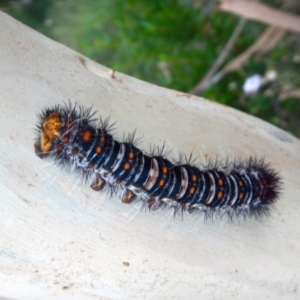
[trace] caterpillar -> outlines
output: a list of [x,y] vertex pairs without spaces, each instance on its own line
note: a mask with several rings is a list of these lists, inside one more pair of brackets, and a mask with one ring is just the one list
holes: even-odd
[[113,194],[119,187],[122,202],[128,204],[134,201],[142,201],[142,204],[152,210],[167,207],[174,209],[174,213],[193,212],[197,211],[204,214],[205,218],[210,218],[227,216],[231,219],[235,217],[259,217],[269,214],[271,206],[279,197],[281,186],[281,180],[279,175],[263,158],[251,157],[247,160],[241,161],[208,163],[205,167],[201,168],[191,163],[191,159],[182,159],[178,162],[172,161],[165,157],[163,147],[152,150],[149,155],[138,148],[134,133],[129,135],[123,143],[114,139],[111,133],[112,127],[109,123],[109,118],[97,120],[91,108],[86,108],[69,103],[44,109],[39,116],[36,141],[34,145],[36,154],[41,158],[51,157],[58,164],[80,174],[85,180],[90,182],[91,188],[98,192],[106,187],[110,188]]

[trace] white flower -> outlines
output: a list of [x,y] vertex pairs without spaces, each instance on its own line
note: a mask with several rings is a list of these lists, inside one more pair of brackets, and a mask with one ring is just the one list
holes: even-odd
[[247,78],[244,83],[243,86],[243,90],[245,94],[254,94],[258,92],[263,83],[263,78],[261,75],[257,74],[256,74],[252,76]]

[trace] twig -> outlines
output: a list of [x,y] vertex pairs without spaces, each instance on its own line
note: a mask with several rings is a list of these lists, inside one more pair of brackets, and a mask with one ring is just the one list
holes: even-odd
[[235,30],[225,46],[217,59],[214,63],[210,70],[206,73],[205,77],[189,92],[192,94],[197,94],[208,86],[209,83],[211,78],[220,67],[224,61],[243,29],[247,21],[243,18],[241,18]]
[[276,9],[269,7],[268,6],[254,1],[242,0],[220,0],[220,3],[218,7],[220,10],[229,12],[234,13],[245,18],[257,20],[264,23],[289,30],[300,32],[300,18],[293,14]]
[[221,79],[227,73],[237,69],[241,68],[244,63],[248,61],[249,57],[256,52],[267,52],[271,50],[277,43],[285,32],[285,30],[272,27],[268,27],[260,36],[255,43],[240,55],[230,62],[218,73],[214,77],[212,81],[215,83]]

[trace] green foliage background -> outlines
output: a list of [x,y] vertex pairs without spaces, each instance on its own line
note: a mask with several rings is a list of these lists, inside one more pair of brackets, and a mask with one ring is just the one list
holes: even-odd
[[[217,58],[236,27],[239,20],[237,16],[212,10],[216,1],[194,0],[105,0],[98,1],[85,0],[24,0],[22,1],[0,1],[0,8],[31,27],[93,59],[106,66],[152,83],[185,92],[191,90],[203,77]],[[299,35],[288,32],[278,45],[267,55],[256,55],[241,69],[226,76],[217,84],[204,91],[201,96],[226,104],[264,119],[293,133],[300,136],[300,113],[299,96],[282,100],[280,94],[283,87],[288,85],[293,89],[299,89],[300,82],[299,71],[300,67],[299,50],[300,42]],[[248,20],[246,25],[225,63],[235,58],[253,44],[267,26]],[[248,96],[243,93],[242,86],[246,78],[257,73],[264,75],[267,70],[275,70],[278,75],[276,81],[271,83],[255,95]],[[281,1],[263,1],[271,5],[279,5]]]

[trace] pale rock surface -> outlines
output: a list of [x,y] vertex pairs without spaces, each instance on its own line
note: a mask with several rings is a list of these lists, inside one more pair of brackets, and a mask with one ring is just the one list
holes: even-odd
[[[45,37],[0,12],[0,92],[1,137],[0,144],[0,203],[0,296],[15,299],[276,299],[300,299],[300,212],[299,197],[300,175],[300,142],[291,135],[260,120],[230,108],[193,96],[155,86],[116,72],[115,79],[111,77],[110,70]],[[192,151],[199,163],[207,158],[246,158],[250,155],[264,156],[283,176],[284,188],[281,199],[275,204],[271,217],[232,224],[225,221],[203,223],[197,214],[181,219],[174,219],[168,211],[140,212],[138,206],[122,204],[116,195],[110,199],[106,194],[95,192],[65,171],[57,169],[51,162],[39,159],[34,152],[35,127],[38,113],[44,108],[70,100],[82,105],[92,106],[103,116],[111,116],[112,122],[117,121],[115,136],[121,140],[123,135],[137,128],[137,135],[144,137],[139,147],[149,151],[149,143],[161,145],[166,141],[166,148],[173,150],[170,156],[177,157],[180,152],[188,154]]]

